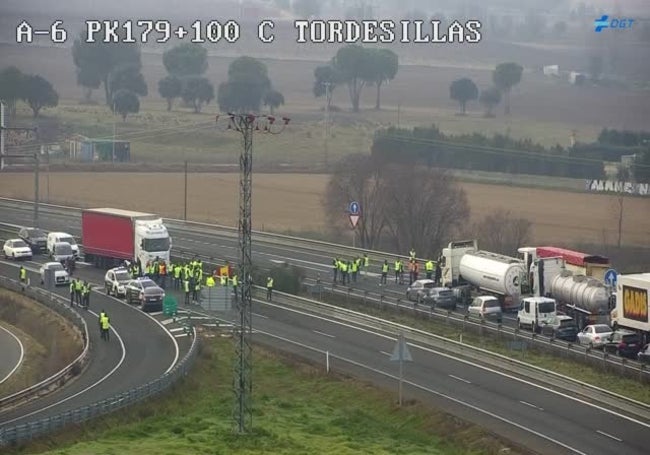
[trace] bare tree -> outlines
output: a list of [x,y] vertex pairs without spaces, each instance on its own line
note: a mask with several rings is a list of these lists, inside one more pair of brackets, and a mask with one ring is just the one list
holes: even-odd
[[481,249],[512,256],[516,254],[518,248],[531,240],[531,230],[532,224],[528,219],[514,216],[508,211],[501,209],[494,213],[488,215],[474,225],[474,234],[479,241],[479,245]]
[[382,171],[382,165],[368,155],[360,154],[355,154],[346,157],[336,165],[327,187],[324,202],[327,215],[335,227],[340,228],[345,226],[350,227],[348,217],[346,212],[351,201],[357,201],[361,207],[361,217],[356,228],[359,234],[360,247],[372,249],[376,246],[385,227]]
[[465,193],[456,183],[453,177],[444,171],[422,167],[394,165],[386,168],[383,174],[385,185],[383,190],[386,203],[384,208],[387,227],[397,251],[405,252],[414,247],[419,257],[434,258],[439,254],[441,247],[458,233],[469,218],[469,208]]

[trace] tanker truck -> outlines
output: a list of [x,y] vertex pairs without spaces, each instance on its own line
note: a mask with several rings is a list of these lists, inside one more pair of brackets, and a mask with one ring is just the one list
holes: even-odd
[[577,275],[568,270],[564,270],[552,278],[546,287],[541,289],[542,295],[552,297],[557,300],[559,310],[572,317],[580,330],[590,324],[609,324],[610,298],[610,291],[601,281],[584,275]]
[[615,299],[615,305],[611,313],[612,328],[625,328],[639,333],[645,343],[650,343],[650,273],[638,273],[640,274],[620,275],[617,276]]
[[524,262],[519,259],[491,252],[479,250],[476,239],[468,241],[452,242],[442,251],[442,258],[441,285],[447,287],[465,289],[472,287],[480,291],[494,295],[499,298],[503,311],[518,311],[522,295],[529,293],[528,274],[524,266]]

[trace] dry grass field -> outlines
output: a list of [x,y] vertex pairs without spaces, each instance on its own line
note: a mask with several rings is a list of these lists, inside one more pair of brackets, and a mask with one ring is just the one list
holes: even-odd
[[[476,183],[462,183],[469,200],[473,222],[502,207],[533,222],[533,235],[536,243],[587,243],[611,245],[616,243],[618,224],[618,202],[615,196],[541,189],[522,188]],[[110,206],[158,213],[170,217],[183,218],[183,173],[111,173],[52,173],[49,179],[49,201],[78,206]],[[325,231],[328,224],[322,206],[322,199],[327,179],[327,175],[293,174],[255,174],[254,178],[253,229],[276,231]],[[238,173],[198,173],[190,175],[188,189],[188,218],[228,225],[236,225],[238,201]],[[624,200],[623,244],[650,246],[650,198],[630,197]],[[0,180],[0,196],[33,199],[33,176],[29,173],[4,174]],[[47,200],[47,176],[41,175],[42,200]]]

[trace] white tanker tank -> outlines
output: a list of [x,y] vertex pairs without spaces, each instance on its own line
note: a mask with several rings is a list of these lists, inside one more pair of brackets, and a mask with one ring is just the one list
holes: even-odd
[[548,290],[555,299],[563,303],[568,304],[587,311],[593,315],[602,315],[608,313],[610,296],[608,291],[604,284],[596,279],[581,275],[574,275],[568,271],[563,271],[552,279]]
[[459,273],[463,280],[477,287],[482,290],[504,296],[510,296],[514,298],[513,305],[518,305],[519,298],[522,294],[522,281],[527,276],[523,262],[515,258],[510,257],[486,251],[474,251],[472,252],[467,252],[461,257],[459,267]]

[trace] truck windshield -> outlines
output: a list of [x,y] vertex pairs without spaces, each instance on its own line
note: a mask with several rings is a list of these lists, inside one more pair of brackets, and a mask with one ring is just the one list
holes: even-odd
[[143,239],[143,243],[142,247],[145,251],[149,252],[153,252],[168,251],[170,248],[170,241],[169,236],[165,238],[147,239]]
[[76,245],[76,242],[73,237],[69,236],[67,237],[62,237],[58,240],[61,242],[67,243],[71,245]]
[[540,313],[551,313],[555,311],[555,304],[551,302],[541,302],[538,307]]

